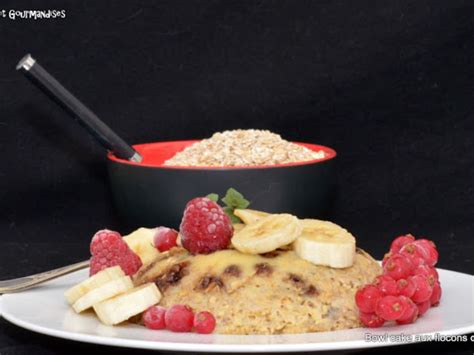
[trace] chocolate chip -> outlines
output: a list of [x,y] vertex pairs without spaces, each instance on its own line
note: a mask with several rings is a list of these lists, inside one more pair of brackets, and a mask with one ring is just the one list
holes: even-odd
[[217,277],[210,275],[205,275],[200,281],[197,287],[203,290],[207,289],[211,286],[213,285],[219,287],[223,287],[223,283],[221,279]]
[[274,258],[280,255],[281,253],[279,251],[275,250],[273,251],[261,254],[259,255],[265,258]]
[[302,279],[302,278],[294,274],[289,274],[289,280],[295,284],[296,286],[301,287],[303,286],[305,282]]
[[172,266],[163,274],[159,276],[155,281],[156,284],[161,291],[163,291],[170,286],[177,284],[184,276],[188,274],[187,268],[189,264],[188,262],[183,262],[185,263],[176,264]]
[[310,285],[304,289],[304,295],[311,296],[315,296],[319,294],[319,292],[314,285]]
[[224,274],[227,274],[232,276],[239,277],[241,273],[239,266],[235,265],[230,265],[224,270]]
[[268,276],[272,274],[273,270],[271,266],[267,263],[260,263],[255,265],[256,270],[256,274],[262,276]]

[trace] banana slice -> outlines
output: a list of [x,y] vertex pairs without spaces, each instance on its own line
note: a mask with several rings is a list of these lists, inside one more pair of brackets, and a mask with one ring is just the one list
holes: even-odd
[[355,256],[355,238],[345,229],[331,222],[312,219],[305,219],[301,221],[303,229],[301,235],[294,241],[294,248],[297,255],[303,259],[308,261],[316,265],[322,265],[334,268],[344,268],[352,266]]
[[133,288],[134,286],[130,276],[125,276],[108,282],[99,287],[94,289],[87,293],[76,301],[72,306],[75,311],[79,313],[101,302],[117,295],[125,292]]
[[159,255],[159,251],[155,248],[154,243],[155,228],[143,228],[143,227],[134,231],[128,235],[123,237],[124,240],[127,244],[140,258],[143,264],[147,264],[155,259]]
[[158,303],[161,298],[161,294],[157,287],[154,283],[148,283],[133,289],[132,289],[125,293],[116,296],[94,305],[94,309],[101,322],[107,325],[114,325],[122,322],[144,311],[148,308]]
[[263,217],[270,215],[270,214],[266,212],[249,209],[235,209],[233,213],[234,213],[234,215],[240,218],[244,224],[248,225],[256,222]]
[[245,226],[245,224],[241,223],[234,223],[233,226],[234,233],[236,233],[243,229]]
[[112,280],[120,278],[125,276],[125,274],[119,265],[102,270],[84,281],[80,283],[65,291],[64,295],[69,304],[73,304],[80,298],[92,290],[99,287],[104,284]]
[[301,234],[301,225],[299,221],[296,217],[289,214],[272,214],[262,218],[253,224],[247,225],[240,231],[235,234],[231,241],[233,246],[238,250],[244,253],[255,254],[259,254],[269,252],[293,242]]

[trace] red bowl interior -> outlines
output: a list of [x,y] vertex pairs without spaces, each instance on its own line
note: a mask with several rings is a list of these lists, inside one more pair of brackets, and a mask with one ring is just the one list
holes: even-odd
[[134,149],[141,155],[143,159],[141,163],[132,162],[115,157],[110,151],[108,154],[108,159],[121,163],[133,165],[171,169],[243,169],[268,168],[294,166],[313,164],[325,161],[334,158],[336,154],[335,150],[325,146],[307,143],[295,142],[294,143],[305,147],[314,151],[323,151],[326,153],[324,158],[301,162],[284,164],[252,166],[211,167],[175,166],[164,166],[163,163],[185,148],[198,141],[199,140],[186,140],[184,141],[171,141],[148,143],[133,145]]

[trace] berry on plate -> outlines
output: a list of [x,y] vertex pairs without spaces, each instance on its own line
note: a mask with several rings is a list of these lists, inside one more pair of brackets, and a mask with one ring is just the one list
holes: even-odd
[[191,332],[193,327],[194,318],[194,314],[192,310],[189,306],[177,304],[168,309],[165,314],[165,320],[166,328],[174,332]]
[[359,317],[360,320],[364,326],[371,328],[375,328],[383,326],[385,320],[374,313],[368,313],[360,312]]
[[210,312],[206,311],[202,311],[198,313],[194,316],[194,317],[193,325],[196,332],[202,334],[208,334],[213,332],[215,328],[216,324],[216,321],[214,317]]
[[228,246],[233,233],[233,228],[229,217],[217,203],[208,198],[203,197],[199,198],[195,198],[188,202],[180,226],[181,242],[184,248],[193,254],[207,254],[219,250],[224,249]]
[[419,312],[418,316],[421,316],[427,312],[431,305],[430,300],[429,300],[419,303],[416,304],[417,307]]
[[388,295],[383,297],[384,298],[379,299],[376,305],[375,312],[378,316],[386,320],[395,320],[401,317],[404,313],[407,306],[406,302],[404,302],[400,297]]
[[379,290],[379,288],[373,285],[367,285],[357,291],[355,297],[356,304],[361,312],[368,313],[372,313],[375,311],[375,307],[377,302],[383,295],[382,291]]
[[440,299],[442,294],[442,290],[439,281],[436,281],[433,286],[433,289],[432,294],[430,298],[430,303],[432,307],[435,306],[439,305]]
[[97,232],[93,237],[90,246],[90,251],[92,255],[90,262],[90,275],[93,275],[106,268],[118,265],[120,266],[126,275],[134,275],[142,265],[140,257],[131,250],[118,232],[105,229]]
[[166,310],[164,307],[156,306],[151,306],[143,313],[142,318],[145,326],[150,329],[157,330],[164,329],[166,328],[165,321],[165,316]]
[[395,238],[392,242],[390,248],[390,252],[393,253],[398,253],[403,246],[414,241],[415,237],[414,236],[410,234],[406,234]]
[[400,300],[405,304],[405,310],[403,314],[396,321],[397,324],[401,325],[405,324],[409,324],[415,322],[418,316],[418,308],[416,304],[409,298],[404,296],[400,296]]
[[177,242],[178,232],[173,229],[165,227],[157,227],[153,239],[154,246],[161,252],[166,251],[176,246]]
[[411,298],[415,292],[416,288],[416,287],[413,281],[412,281],[410,277],[406,279],[400,279],[397,281],[398,293],[401,296],[403,296]]
[[380,275],[375,278],[374,284],[383,294],[384,295],[391,295],[395,296],[398,295],[398,287],[396,281],[391,277],[387,275]]
[[424,302],[429,300],[432,294],[433,289],[427,277],[423,275],[415,275],[411,277],[411,279],[415,285],[415,291],[411,298],[415,303],[419,303]]
[[413,266],[409,258],[400,254],[396,254],[388,258],[388,259],[383,267],[384,274],[389,276],[396,280],[407,278],[411,273]]

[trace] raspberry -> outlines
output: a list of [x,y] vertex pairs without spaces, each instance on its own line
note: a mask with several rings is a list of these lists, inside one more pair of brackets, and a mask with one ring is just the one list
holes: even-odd
[[407,279],[400,279],[397,281],[398,293],[401,296],[403,296],[411,298],[415,292],[416,288],[415,284],[414,283],[410,278]]
[[165,316],[166,310],[164,307],[156,306],[151,306],[143,313],[142,318],[144,323],[147,328],[157,330],[161,329],[165,329]]
[[407,305],[399,298],[401,297],[393,296],[389,295],[379,299],[376,305],[375,312],[378,316],[386,320],[395,320],[401,317],[405,311]]
[[355,300],[359,310],[365,313],[372,313],[375,311],[375,307],[376,303],[383,295],[382,291],[379,290],[376,286],[372,285],[367,285],[357,291],[355,295]]
[[410,258],[410,259],[412,263],[415,267],[422,264],[425,264],[427,259],[429,259],[429,253],[424,246],[419,245],[421,244],[415,244],[414,241],[403,246],[400,251],[400,254],[404,255]]
[[430,266],[434,266],[437,263],[439,255],[435,245],[432,241],[425,239],[420,239],[413,242],[413,244],[425,250],[426,257],[425,258],[425,263]]
[[418,309],[418,315],[419,317],[426,313],[429,308],[430,308],[431,304],[429,300],[419,303],[416,303],[416,305]]
[[176,241],[178,236],[178,232],[176,230],[165,227],[157,227],[155,233],[153,240],[154,246],[161,252],[166,251],[176,246]]
[[391,277],[387,275],[380,275],[375,278],[374,285],[381,291],[382,291],[383,295],[394,295],[394,296],[398,295],[398,289],[396,281]]
[[423,275],[427,277],[429,282],[432,287],[436,281],[437,281],[439,277],[438,273],[435,268],[427,265],[420,265],[414,269],[413,274],[416,275]]
[[405,324],[409,324],[415,322],[417,318],[418,314],[418,308],[414,302],[409,298],[404,296],[400,296],[401,301],[405,303],[405,310],[401,317],[396,320],[396,323],[401,325]]
[[118,265],[120,266],[126,275],[133,275],[142,265],[140,258],[131,250],[118,232],[105,229],[97,232],[93,237],[90,246],[90,251],[92,255],[90,262],[90,275],[93,275],[106,268]]
[[215,328],[216,324],[216,321],[214,317],[210,312],[206,311],[202,311],[202,312],[197,313],[194,317],[193,325],[196,332],[202,334],[208,334],[213,332]]
[[395,280],[406,278],[410,275],[413,268],[413,266],[409,258],[403,255],[395,254],[388,259],[383,268],[385,274],[391,277]]
[[402,235],[395,238],[392,242],[390,248],[390,252],[393,253],[398,253],[403,246],[414,241],[415,237],[410,234],[406,234],[408,235]]
[[430,298],[430,302],[431,306],[435,306],[439,305],[440,300],[442,292],[442,290],[439,281],[436,281],[433,286],[433,289],[432,294]]
[[366,327],[373,328],[381,327],[384,324],[385,320],[374,313],[368,313],[360,312],[359,317],[360,320]]
[[230,219],[220,206],[216,203],[208,198],[203,197],[201,198],[195,198],[188,202],[180,226],[181,242],[184,248],[194,254],[207,254],[227,247],[233,234],[233,228]]
[[165,316],[165,320],[166,328],[174,332],[189,332],[192,330],[194,318],[194,314],[191,308],[186,305],[182,305],[178,304],[173,306],[166,311]]
[[415,291],[411,298],[417,304],[422,302],[429,301],[430,298],[432,294],[432,286],[431,286],[427,277],[423,275],[415,275],[411,277],[411,279],[415,285]]

